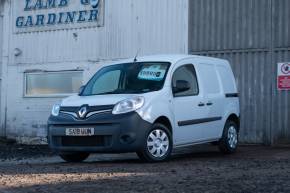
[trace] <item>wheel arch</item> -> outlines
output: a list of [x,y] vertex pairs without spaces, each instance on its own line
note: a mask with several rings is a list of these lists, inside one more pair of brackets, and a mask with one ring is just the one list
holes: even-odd
[[240,119],[238,115],[237,117],[237,115],[233,113],[229,115],[227,119],[227,122],[229,120],[233,121],[237,124],[238,128],[239,131],[240,129]]
[[168,128],[171,133],[172,134],[173,134],[173,130],[172,125],[169,118],[165,116],[161,116],[157,118],[154,122],[155,123],[159,123],[165,125],[167,128],[168,126]]

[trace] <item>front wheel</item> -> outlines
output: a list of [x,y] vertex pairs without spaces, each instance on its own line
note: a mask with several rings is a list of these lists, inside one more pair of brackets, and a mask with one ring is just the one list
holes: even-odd
[[90,154],[89,153],[85,153],[81,152],[83,153],[60,153],[59,155],[63,160],[67,162],[71,162],[76,163],[81,162],[88,158]]
[[141,160],[148,162],[159,162],[167,160],[170,157],[172,149],[173,144],[172,141],[172,137],[171,133],[168,128],[165,125],[157,123],[152,126],[152,127],[146,135],[145,139],[143,143],[143,147],[139,152],[138,150],[137,154]]
[[219,148],[222,153],[229,154],[233,153],[236,151],[238,144],[238,129],[237,125],[234,121],[228,120],[225,125],[222,138],[221,139],[219,142]]

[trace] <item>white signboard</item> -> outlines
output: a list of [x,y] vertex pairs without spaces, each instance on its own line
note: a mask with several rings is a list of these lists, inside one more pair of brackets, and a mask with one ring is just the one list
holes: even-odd
[[287,62],[283,63],[278,63],[278,67],[277,72],[278,72],[277,77],[277,86],[279,90],[290,90],[290,62]]
[[104,25],[104,0],[13,0],[13,11],[14,33],[21,33],[39,31],[44,31],[64,29],[86,28],[89,27],[100,27]]

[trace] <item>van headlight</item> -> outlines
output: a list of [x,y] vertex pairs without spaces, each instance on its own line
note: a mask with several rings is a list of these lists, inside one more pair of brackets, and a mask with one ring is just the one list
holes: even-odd
[[144,97],[142,97],[138,96],[140,97],[135,97],[124,100],[116,104],[112,112],[114,114],[122,114],[130,112],[135,111],[140,108],[144,105],[145,101]]
[[58,116],[60,111],[60,105],[59,104],[55,104],[52,109],[51,114],[54,116]]

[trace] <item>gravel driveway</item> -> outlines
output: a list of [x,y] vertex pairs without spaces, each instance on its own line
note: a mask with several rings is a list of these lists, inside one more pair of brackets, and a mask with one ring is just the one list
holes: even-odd
[[[280,147],[274,148],[258,146],[242,146],[235,155],[225,156],[221,154],[212,146],[202,146],[179,150],[173,157],[171,161],[165,163],[151,164],[146,164],[139,161],[135,154],[111,155],[93,155],[87,162],[78,164],[71,164],[65,163],[56,156],[51,153],[46,147],[16,146],[10,146],[10,149],[2,145],[0,157],[0,192],[3,193],[44,192],[51,193],[55,192],[62,193],[86,192],[93,193],[100,193],[104,192],[115,193],[130,192],[134,193],[153,192],[175,193],[188,192],[227,193],[225,192],[238,193],[242,193],[253,192],[257,193],[284,192],[290,192],[290,147]],[[5,156],[5,152],[11,156]]]

